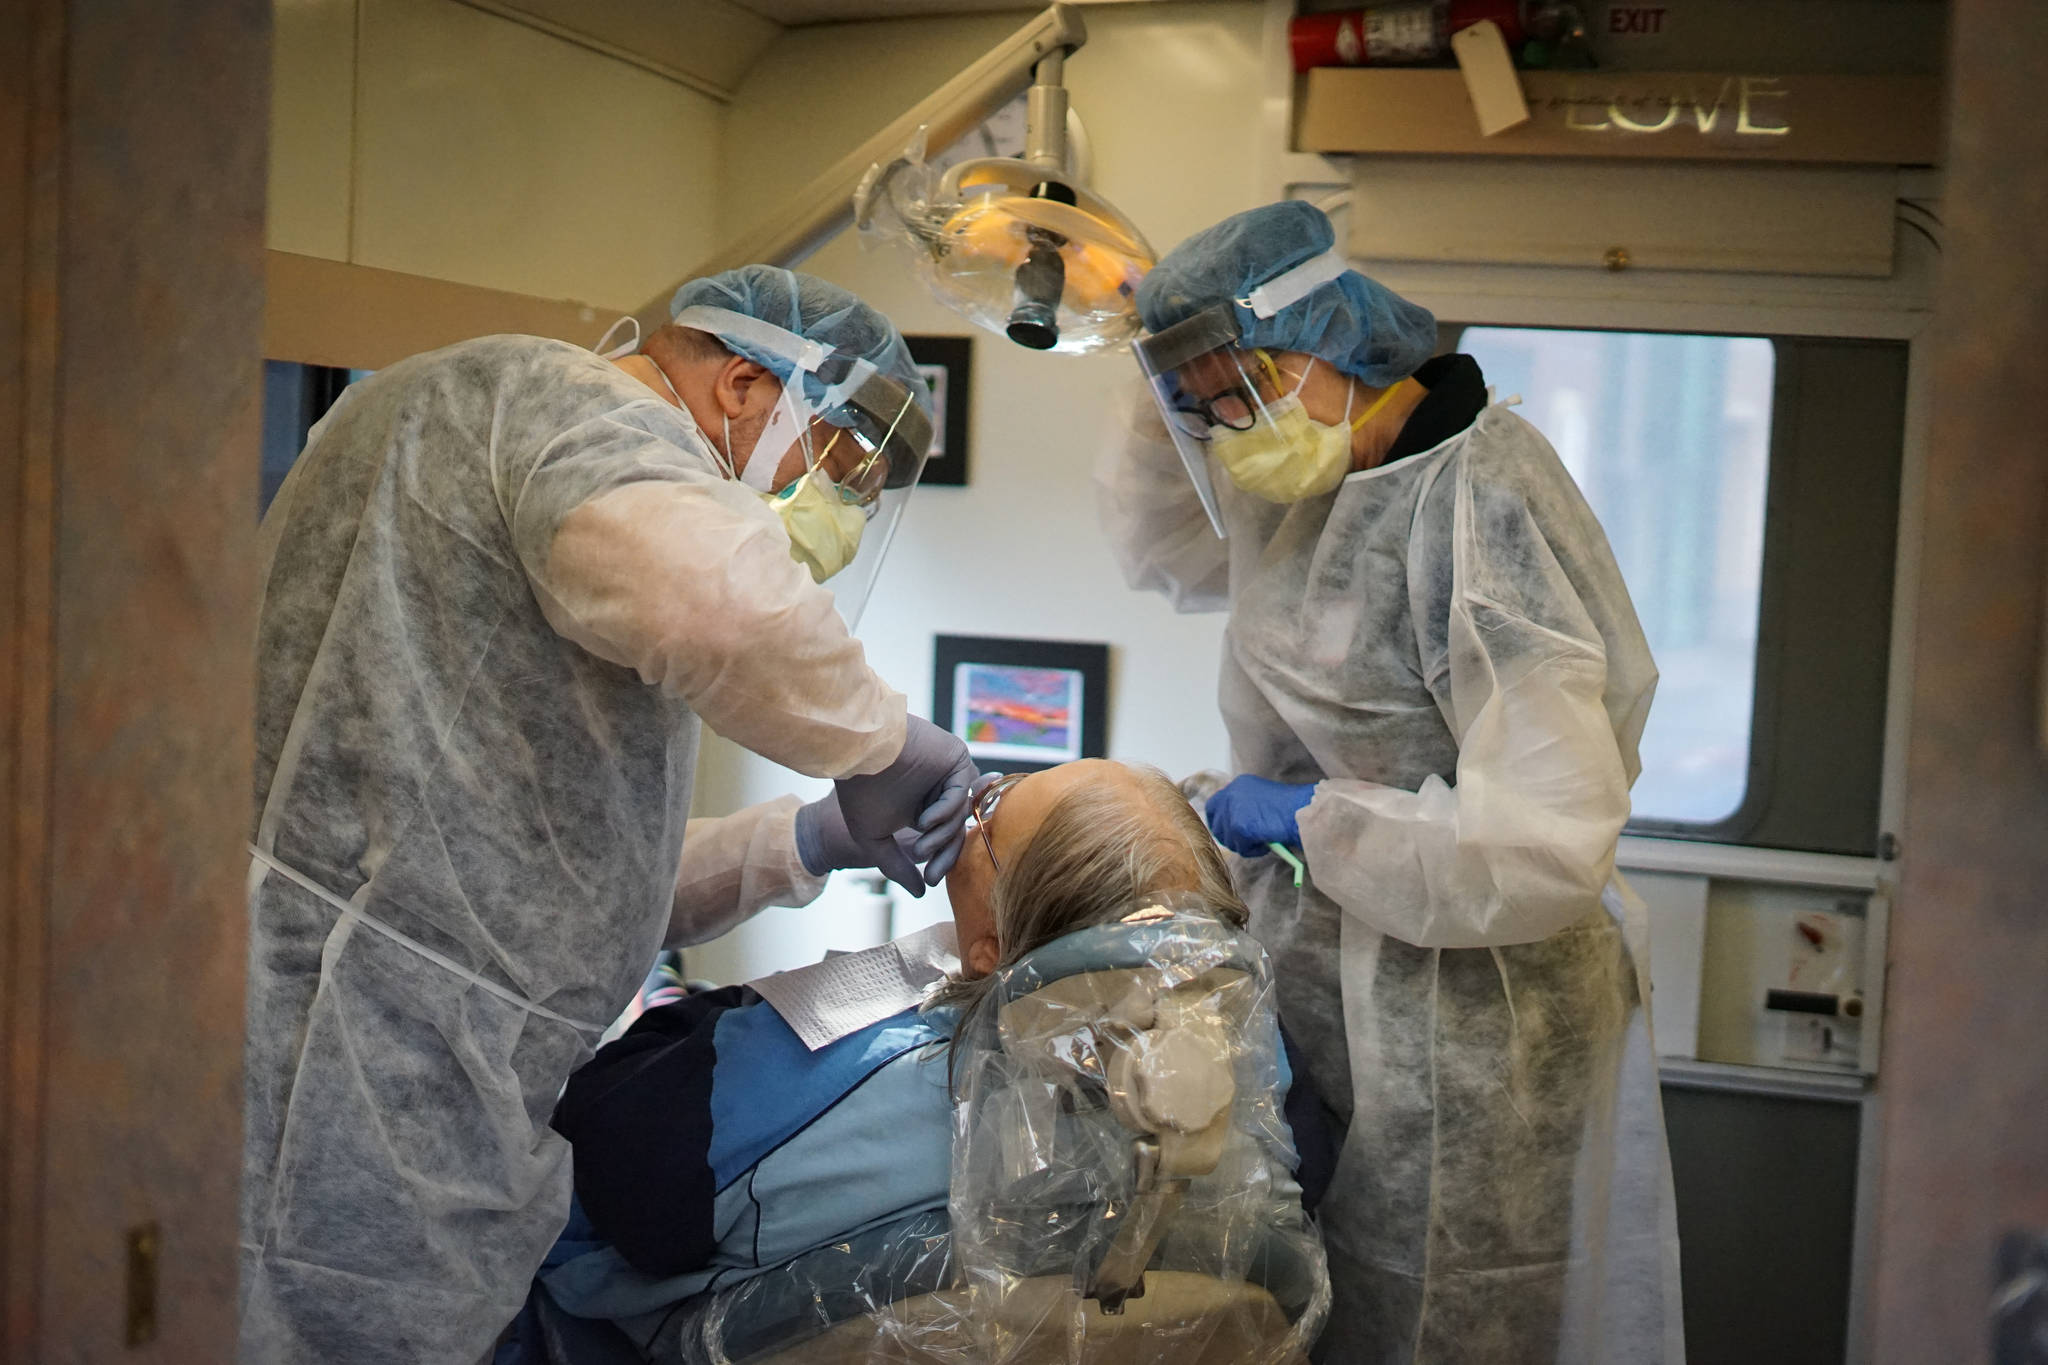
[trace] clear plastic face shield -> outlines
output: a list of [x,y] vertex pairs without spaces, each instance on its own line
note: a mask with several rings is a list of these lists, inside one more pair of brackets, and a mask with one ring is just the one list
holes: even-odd
[[1241,299],[1223,300],[1135,343],[1133,349],[1159,413],[1218,535],[1225,535],[1208,460],[1215,454],[1236,477],[1243,468],[1279,462],[1317,436],[1296,395],[1309,370],[1278,361],[1270,350],[1243,344],[1244,311],[1263,321],[1349,269],[1342,257],[1331,251],[1280,274]]
[[1250,372],[1245,363],[1252,358],[1238,349],[1240,330],[1234,311],[1228,303],[1216,305],[1136,343],[1133,348],[1159,414],[1218,536],[1225,534],[1208,462],[1213,428],[1248,429],[1268,417],[1265,394],[1279,397],[1269,386],[1262,392],[1255,362]]
[[[857,361],[867,374],[855,378],[844,403],[832,411],[834,420],[849,422],[817,452],[818,465],[834,478],[843,499],[859,506],[867,526],[852,561],[825,582],[850,630],[856,628],[930,449],[932,424],[908,387],[874,369],[866,360]],[[838,455],[844,455],[845,478],[837,477]]]
[[[732,450],[730,433],[709,433],[738,465],[727,473],[770,500],[790,530],[796,556],[831,593],[850,629],[856,626],[912,489],[920,476],[932,439],[931,421],[908,386],[885,374],[864,357],[841,352],[750,316],[708,306],[681,309],[675,323],[739,341],[787,360],[793,367],[767,420],[748,451]],[[792,447],[802,452],[804,473],[781,489],[775,487],[778,472]]]

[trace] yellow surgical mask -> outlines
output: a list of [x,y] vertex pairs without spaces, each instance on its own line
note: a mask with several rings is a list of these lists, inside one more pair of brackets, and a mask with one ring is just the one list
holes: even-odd
[[1265,418],[1249,431],[1213,428],[1209,446],[1234,484],[1251,495],[1277,503],[1291,503],[1318,496],[1334,489],[1351,470],[1350,427],[1317,422],[1307,414],[1296,395],[1289,395],[1265,407]]
[[[1356,421],[1350,419],[1348,397],[1345,420],[1335,425],[1319,422],[1307,413],[1295,391],[1263,406],[1263,419],[1244,432],[1221,426],[1212,428],[1209,447],[1233,482],[1245,492],[1271,502],[1287,504],[1318,497],[1335,489],[1352,470],[1352,434],[1367,424],[1403,385],[1390,386]],[[1264,351],[1256,354],[1278,388],[1279,373]]]
[[839,487],[817,466],[777,493],[762,495],[781,519],[789,537],[791,556],[809,570],[815,582],[822,583],[846,567],[858,552],[867,519],[861,507],[846,501]]
[[1343,481],[1343,476],[1352,473],[1352,428],[1318,422],[1292,393],[1266,407],[1266,420],[1245,433],[1217,427],[1208,438],[1208,446],[1234,484],[1254,496],[1284,504],[1322,495]]

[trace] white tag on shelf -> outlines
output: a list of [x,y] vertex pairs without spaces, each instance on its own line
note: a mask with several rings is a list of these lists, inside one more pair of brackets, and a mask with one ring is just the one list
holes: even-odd
[[1502,30],[1492,20],[1482,20],[1458,31],[1452,37],[1452,48],[1464,77],[1482,135],[1491,136],[1529,121],[1530,115]]

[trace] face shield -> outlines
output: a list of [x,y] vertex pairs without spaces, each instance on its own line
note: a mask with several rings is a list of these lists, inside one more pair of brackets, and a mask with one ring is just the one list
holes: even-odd
[[1241,488],[1274,502],[1289,502],[1327,490],[1348,471],[1350,414],[1335,428],[1310,420],[1297,395],[1309,371],[1285,368],[1268,349],[1245,343],[1245,313],[1262,322],[1347,270],[1341,257],[1328,252],[1265,282],[1244,298],[1222,300],[1134,343],[1134,351],[1166,428],[1218,535],[1225,535],[1208,462],[1213,455]]
[[[932,437],[931,421],[910,387],[857,354],[839,351],[747,315],[711,307],[687,307],[673,317],[676,324],[743,341],[787,361],[792,366],[769,418],[739,467],[727,472],[771,501],[791,532],[797,555],[829,589],[850,629],[856,626],[910,494],[922,472]],[[823,526],[838,550],[826,558],[826,573],[805,551],[806,527]],[[792,446],[802,451],[805,474],[778,491],[775,475]]]
[[[850,630],[856,628],[913,490],[922,472],[932,439],[932,423],[907,386],[877,370],[866,360],[856,360],[853,369],[865,368],[865,374],[852,373],[831,392],[845,392],[844,402],[828,411],[828,420],[844,424],[838,445],[853,445],[845,479],[835,479],[843,497],[859,505],[868,521],[857,552],[845,568],[825,582]],[[837,463],[828,450],[821,457],[828,472]]]
[[1133,349],[1161,418],[1218,536],[1225,534],[1208,465],[1213,417],[1225,415],[1249,425],[1265,412],[1255,378],[1245,372],[1237,345],[1241,332],[1232,306],[1219,303],[1135,344]]

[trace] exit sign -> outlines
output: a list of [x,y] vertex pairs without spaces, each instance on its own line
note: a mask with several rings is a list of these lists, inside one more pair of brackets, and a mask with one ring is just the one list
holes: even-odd
[[1608,10],[1606,32],[1614,36],[1656,36],[1663,34],[1668,7],[1662,6],[1615,5]]

